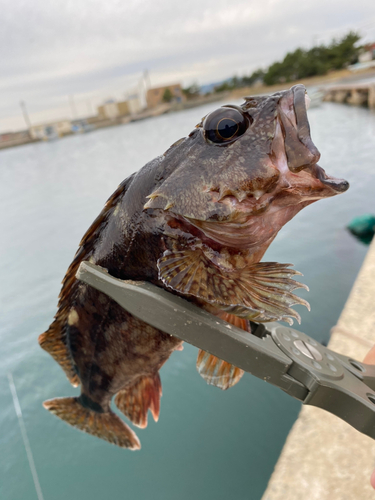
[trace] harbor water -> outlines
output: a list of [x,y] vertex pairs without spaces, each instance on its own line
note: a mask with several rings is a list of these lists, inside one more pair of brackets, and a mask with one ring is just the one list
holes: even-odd
[[[161,370],[163,389],[160,419],[157,424],[151,420],[146,430],[136,429],[143,448],[137,452],[121,449],[70,427],[44,410],[41,402],[54,397],[76,395],[79,391],[71,387],[61,369],[38,345],[37,336],[47,329],[55,313],[60,283],[84,232],[100,211],[106,200],[124,178],[167,149],[173,142],[189,133],[205,114],[216,107],[211,105],[46,143],[38,143],[0,151],[0,305],[0,500],[33,500],[38,499],[15,408],[8,373],[13,377],[44,500],[192,500],[257,500],[261,498],[288,433],[299,412],[300,404],[278,389],[247,374],[234,388],[224,392],[205,383],[195,369],[197,349],[187,344],[182,352],[175,352]],[[282,229],[263,260],[293,263],[304,275],[302,279],[311,289],[299,293],[311,303],[311,313],[296,305],[302,317],[301,330],[321,341],[328,341],[330,328],[335,325],[363,260],[367,247],[353,238],[344,228],[354,216],[375,212],[375,114],[364,108],[327,103],[308,111],[313,139],[322,155],[320,164],[329,174],[348,179],[352,187],[345,194],[316,203],[304,210]]]

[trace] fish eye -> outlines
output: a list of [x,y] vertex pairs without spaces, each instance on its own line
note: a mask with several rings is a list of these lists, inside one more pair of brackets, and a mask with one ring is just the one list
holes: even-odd
[[230,107],[222,107],[206,116],[203,123],[204,137],[210,142],[217,144],[227,144],[232,142],[244,133],[248,127],[249,122],[243,113],[239,109]]

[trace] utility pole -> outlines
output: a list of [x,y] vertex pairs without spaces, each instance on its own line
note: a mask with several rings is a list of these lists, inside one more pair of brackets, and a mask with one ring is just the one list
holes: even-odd
[[137,91],[141,105],[142,107],[146,106],[147,108],[147,90],[146,85],[144,80],[143,75],[142,76],[139,80],[136,89],[137,87]]
[[88,116],[92,116],[93,114],[92,108],[92,104],[90,99],[87,99],[87,104]]
[[148,91],[151,87],[151,82],[150,78],[149,71],[146,69],[143,74],[143,78],[145,89],[145,95],[146,107],[148,107],[147,96]]
[[25,102],[21,100],[20,103],[20,104],[25,122],[28,130],[30,134],[30,132],[31,124],[28,113],[27,111]]
[[76,119],[77,117],[77,113],[73,95],[69,95],[69,101],[72,114],[73,119]]
[[149,72],[146,68],[146,70],[144,70],[143,78],[144,77],[146,93],[151,87],[151,82]]

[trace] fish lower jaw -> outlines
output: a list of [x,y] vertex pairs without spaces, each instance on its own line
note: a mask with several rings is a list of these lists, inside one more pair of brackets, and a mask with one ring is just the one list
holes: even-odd
[[349,187],[349,182],[344,179],[335,178],[326,174],[325,170],[316,163],[313,168],[314,169],[314,173],[316,177],[321,183],[329,188],[335,192],[332,194],[338,194],[346,191]]

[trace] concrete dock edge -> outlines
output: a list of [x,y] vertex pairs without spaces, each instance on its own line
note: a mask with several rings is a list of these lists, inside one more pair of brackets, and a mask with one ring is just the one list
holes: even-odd
[[[375,499],[375,493],[369,482],[371,473],[375,465],[375,440],[363,435],[338,418],[318,408],[306,406],[302,408],[299,416],[290,432],[262,500],[360,500]],[[329,348],[349,356],[361,361],[375,341],[375,240],[374,238],[336,327],[333,328]]]

